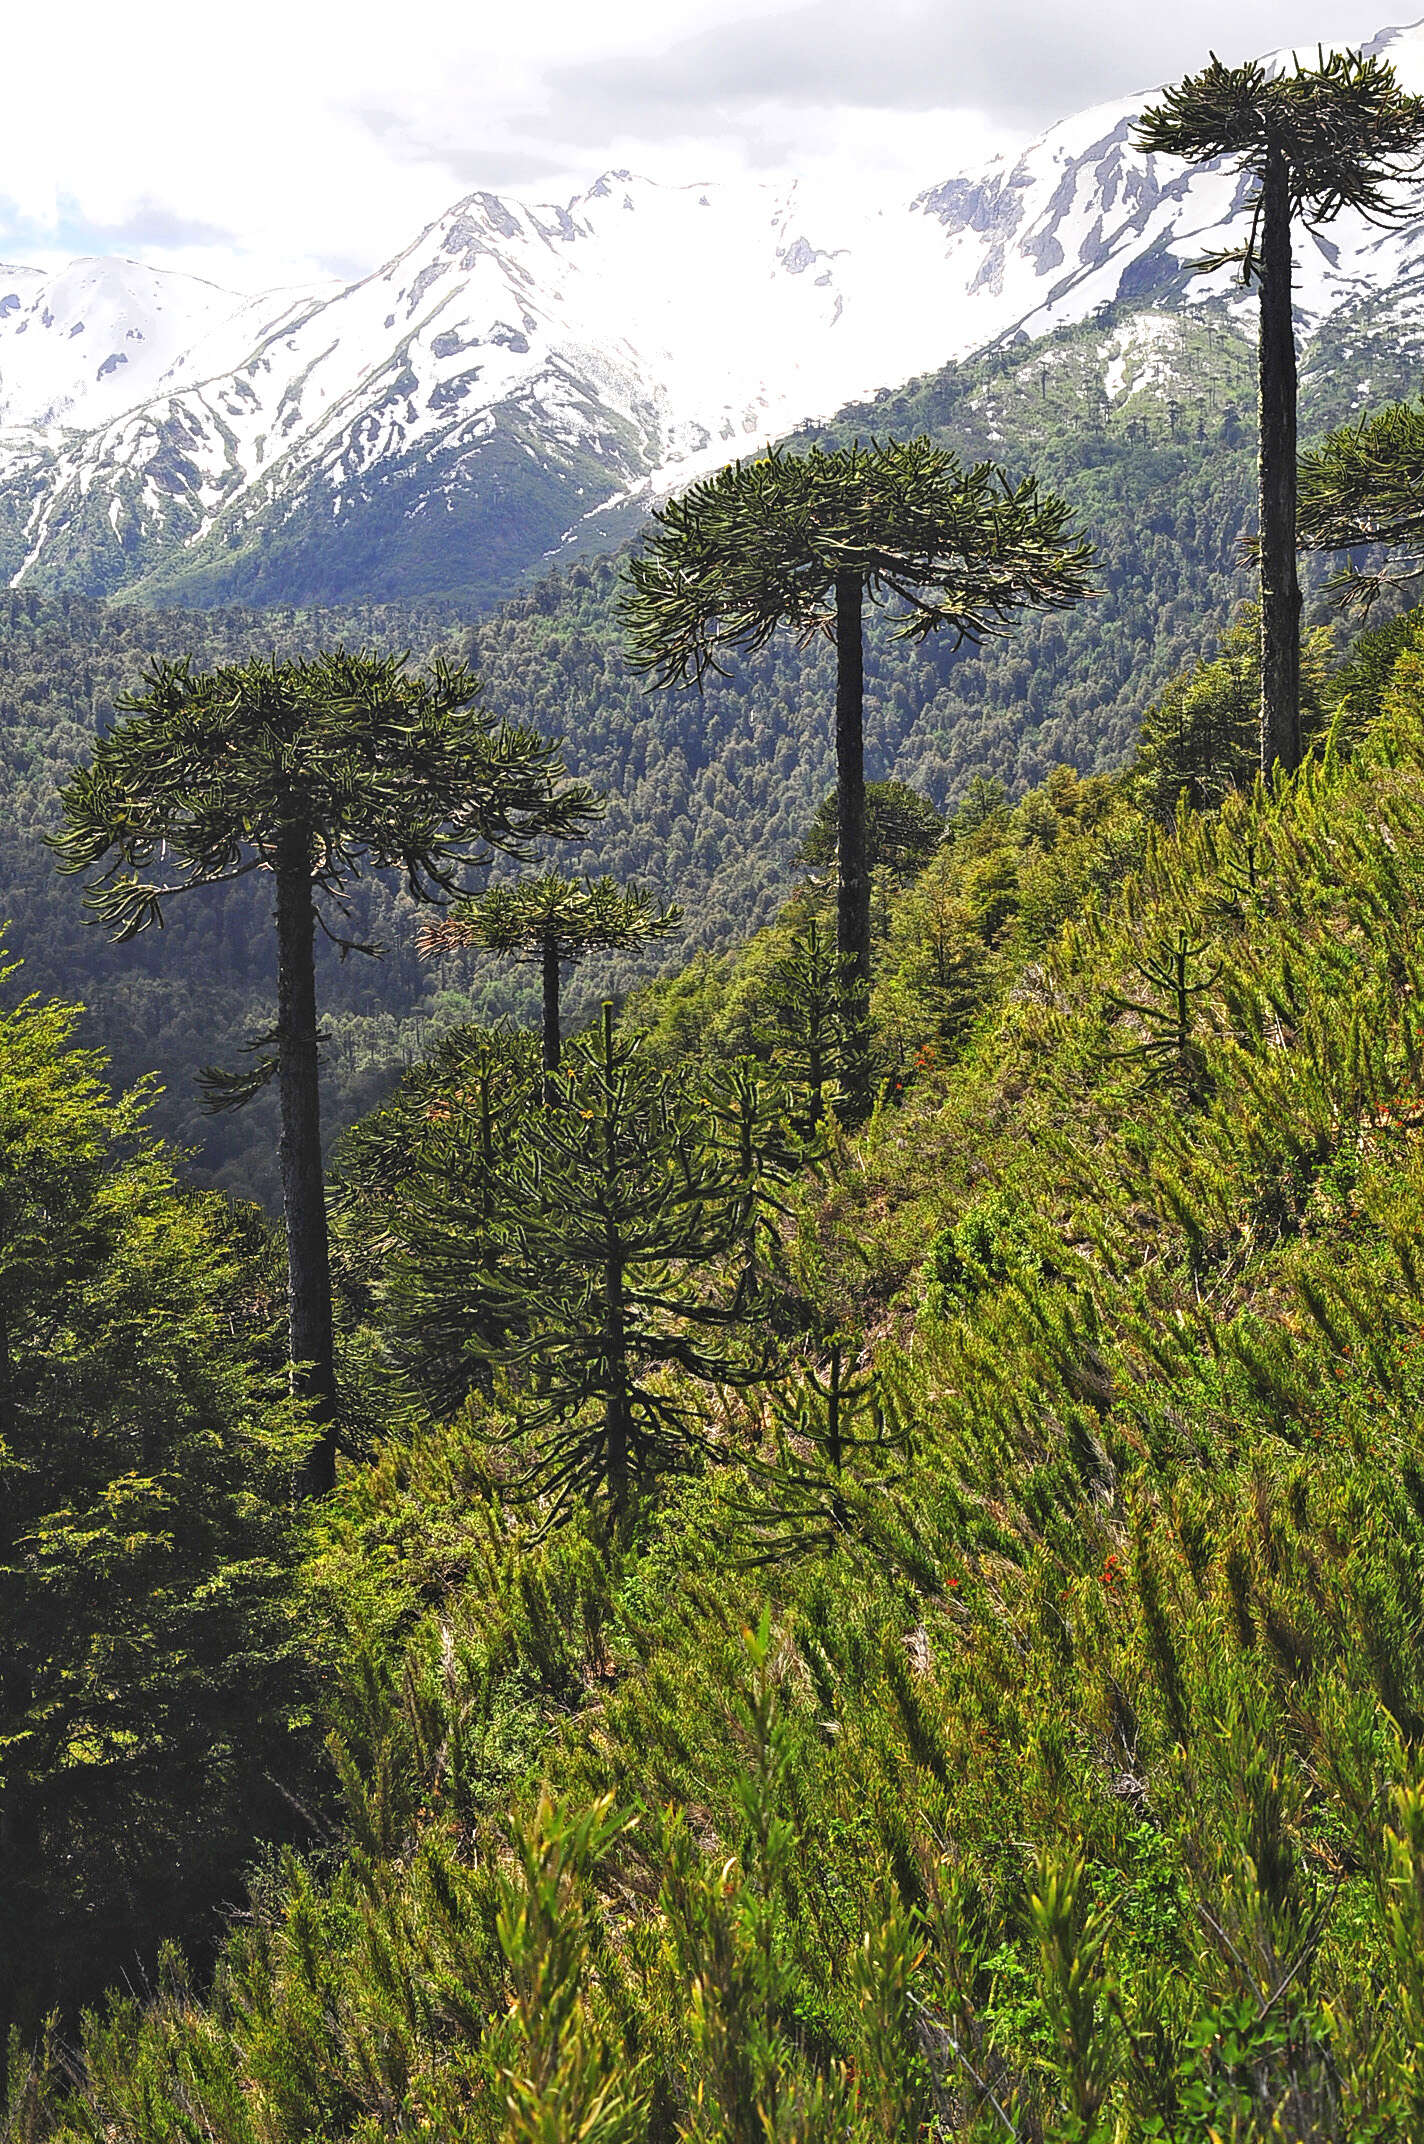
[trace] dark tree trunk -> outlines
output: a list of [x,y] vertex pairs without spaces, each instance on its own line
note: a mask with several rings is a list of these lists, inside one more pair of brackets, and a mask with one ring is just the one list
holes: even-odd
[[605,1479],[611,1512],[616,1523],[621,1522],[625,1512],[629,1484],[630,1444],[626,1381],[627,1349],[622,1267],[619,1258],[610,1256],[605,1265],[605,1304],[604,1337],[609,1382],[605,1400]]
[[869,999],[871,956],[870,885],[866,859],[865,789],[863,745],[863,584],[859,574],[843,573],[836,576],[836,647],[837,669],[836,726],[838,841],[837,938],[840,992],[845,1032],[847,1093],[853,1108],[863,1108],[869,1100]]
[[827,1455],[834,1470],[838,1475],[843,1469],[843,1451],[841,1425],[842,1383],[842,1351],[838,1345],[833,1345],[830,1350],[826,1395],[827,1399]]
[[13,1436],[15,1421],[13,1378],[8,1314],[4,1303],[0,1301],[0,1438],[8,1443]]
[[560,963],[557,937],[544,938],[542,949],[542,1056],[545,1101],[551,1105],[557,1100],[557,1077],[561,1055],[560,1016]]
[[618,1160],[612,1106],[615,1066],[612,1004],[605,1000],[602,1010],[602,1034],[605,1093],[604,1146],[606,1236],[605,1240],[603,1346],[607,1382],[604,1413],[605,1481],[614,1524],[620,1526],[625,1512],[629,1481],[630,1425],[627,1392],[627,1331],[622,1248],[613,1217],[619,1206]]
[[308,1401],[321,1431],[305,1462],[300,1485],[304,1496],[322,1495],[334,1486],[336,1403],[329,1252],[320,1137],[318,1051],[314,956],[315,917],[310,876],[311,842],[304,826],[282,830],[276,851],[276,911],[278,946],[278,1072],[281,1114],[280,1162],[288,1261],[291,1385],[294,1393]]
[[1296,564],[1297,374],[1292,308],[1292,257],[1288,168],[1283,154],[1269,152],[1262,187],[1259,266],[1260,274],[1259,396],[1260,410],[1259,479],[1262,681],[1260,747],[1262,769],[1268,776],[1276,764],[1292,772],[1300,763],[1300,593]]

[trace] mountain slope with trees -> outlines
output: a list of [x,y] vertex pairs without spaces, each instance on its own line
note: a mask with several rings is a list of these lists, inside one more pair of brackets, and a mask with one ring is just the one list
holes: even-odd
[[[122,1082],[164,1066],[163,1130],[197,1152],[204,1179],[275,1200],[275,1121],[261,1100],[245,1118],[203,1118],[193,1082],[197,1068],[271,1025],[268,922],[261,891],[176,918],[161,943],[117,955],[82,921],[73,888],[57,880],[38,836],[52,821],[54,794],[123,689],[139,684],[149,657],[191,653],[199,668],[266,653],[309,655],[338,641],[469,661],[496,712],[566,737],[570,769],[610,795],[598,833],[556,859],[572,876],[608,874],[684,906],[682,931],[658,965],[729,947],[772,916],[788,887],[790,859],[835,776],[826,716],[835,696],[831,647],[768,647],[730,679],[651,699],[627,665],[616,620],[618,561],[579,560],[473,625],[443,606],[162,614],[17,593],[0,600],[0,759],[9,812],[0,843],[11,946],[27,960],[30,984],[88,1001],[90,1036],[110,1051]],[[927,434],[968,460],[992,457],[1062,493],[1097,547],[1102,596],[1073,613],[1024,622],[985,649],[898,648],[872,626],[866,645],[866,772],[871,781],[897,775],[944,806],[981,776],[1017,794],[1063,761],[1086,774],[1121,762],[1147,705],[1190,660],[1210,649],[1251,585],[1238,548],[1251,523],[1254,470],[1251,346],[1228,312],[1125,311],[929,377],[846,416],[823,440]],[[383,963],[329,957],[325,1113],[333,1128],[351,1119],[435,1028],[506,1008],[533,1019],[536,999],[498,966],[464,954],[431,968],[416,958],[414,908],[370,879],[356,891],[356,933],[391,945]],[[1409,393],[1421,349],[1404,297],[1362,299],[1317,335],[1302,374],[1302,435],[1317,437],[1376,396]],[[647,969],[619,959],[576,980],[567,1009],[578,1020],[605,988],[626,989]]]
[[[348,1312],[345,1344],[373,1382],[387,1440],[307,1522],[297,1630],[318,1674],[341,1794],[322,1850],[269,1869],[205,1991],[170,1958],[146,2006],[123,2000],[83,2029],[81,2067],[41,2040],[14,2067],[10,2117],[30,2139],[201,2132],[267,2144],[436,2132],[478,2144],[581,2136],[643,2144],[781,2137],[1102,2139],[1409,2137],[1419,2124],[1424,1940],[1424,1452],[1420,1448],[1420,940],[1424,906],[1424,640],[1416,623],[1335,675],[1336,741],[1291,780],[1164,826],[1143,811],[1136,776],[1053,781],[1012,807],[981,787],[952,822],[946,854],[884,899],[882,944],[909,950],[935,900],[972,909],[991,971],[957,1014],[910,991],[920,1039],[894,1102],[773,1182],[778,1290],[740,1299],[749,1330],[776,1334],[762,1379],[702,1397],[669,1356],[659,1395],[685,1466],[618,1523],[543,1525],[540,1410],[524,1411],[518,1370],[456,1411],[427,1405],[378,1261]],[[351,1244],[401,1231],[402,1170],[469,1105],[472,1067],[455,1057],[410,1077],[379,1179],[352,1177]],[[623,1131],[646,1157],[675,1126],[653,1091],[705,1093],[707,1051],[674,1041],[672,983],[649,1002]],[[574,1247],[586,1217],[548,1205],[538,1287],[508,1268],[523,1353],[580,1330]],[[726,1302],[740,1262],[706,1245],[677,1268],[678,1301]]]

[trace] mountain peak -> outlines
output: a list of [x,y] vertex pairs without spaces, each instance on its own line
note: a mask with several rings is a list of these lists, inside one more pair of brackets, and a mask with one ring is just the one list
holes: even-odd
[[[1180,307],[1239,292],[1228,269],[1198,277],[1191,264],[1243,235],[1251,187],[1227,171],[1138,154],[1130,133],[1148,92],[1068,116],[1018,153],[950,176],[911,199],[860,183],[779,178],[671,183],[612,167],[563,205],[480,189],[461,198],[376,272],[353,284],[244,299],[196,279],[117,260],[77,261],[58,274],[0,270],[0,526],[24,530],[6,566],[10,578],[62,572],[98,592],[125,585],[258,592],[277,574],[284,589],[333,594],[360,558],[392,593],[454,587],[497,555],[511,575],[609,503],[660,491],[842,406],[995,344],[1085,319],[1102,305]],[[1305,331],[1366,291],[1424,289],[1424,216],[1384,230],[1347,215],[1297,249],[1297,309]],[[1407,87],[1424,89],[1424,23],[1381,31],[1368,47],[1393,59]]]

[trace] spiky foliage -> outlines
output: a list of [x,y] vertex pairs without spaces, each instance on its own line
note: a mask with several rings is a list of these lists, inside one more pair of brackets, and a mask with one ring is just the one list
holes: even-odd
[[509,1337],[484,1349],[485,1356],[515,1377],[523,1392],[515,1435],[536,1445],[524,1482],[557,1519],[579,1499],[604,1499],[616,1520],[623,1515],[631,1492],[686,1464],[706,1442],[684,1391],[672,1378],[731,1385],[758,1375],[761,1357],[740,1329],[739,1310],[715,1285],[715,1267],[745,1240],[752,1189],[708,1132],[705,1110],[644,1060],[639,1042],[616,1035],[611,1006],[605,1005],[599,1031],[575,1044],[557,1107],[535,1112],[503,1173],[502,1204],[475,1286],[490,1318],[505,1325]]
[[827,1105],[840,1097],[847,1052],[843,1025],[840,1015],[839,964],[816,914],[810,911],[793,931],[784,954],[774,963],[763,982],[752,1032],[755,1040],[801,1097],[796,1127],[808,1149],[821,1137]]
[[505,1173],[540,1091],[540,1069],[532,1035],[463,1029],[446,1038],[423,1064],[406,1075],[391,1102],[345,1135],[332,1166],[334,1242],[339,1280],[357,1318],[379,1320],[390,1351],[426,1407],[436,1413],[454,1413],[475,1386],[489,1387],[488,1366],[482,1350],[505,1337],[509,1327],[494,1316],[480,1280],[492,1259],[495,1223],[503,1212]]
[[1262,652],[1260,754],[1263,771],[1297,766],[1300,758],[1299,649],[1300,595],[1295,558],[1297,539],[1297,373],[1291,305],[1292,218],[1318,228],[1348,207],[1378,220],[1405,213],[1397,181],[1417,169],[1424,146],[1424,100],[1403,92],[1389,63],[1354,52],[1320,53],[1315,64],[1272,76],[1258,61],[1228,68],[1213,55],[1207,69],[1183,79],[1141,115],[1133,139],[1140,150],[1208,164],[1223,159],[1258,181],[1250,233],[1243,247],[1210,257],[1206,268],[1240,260],[1243,278],[1259,284],[1260,513],[1259,538]]
[[328,1240],[321,1158],[314,936],[317,924],[349,948],[326,914],[362,870],[397,869],[414,899],[448,899],[493,851],[524,857],[537,839],[584,827],[595,805],[587,788],[565,782],[559,750],[527,725],[502,724],[480,704],[478,682],[466,671],[438,662],[428,674],[410,673],[403,658],[335,651],[307,661],[255,660],[196,675],[187,661],[156,663],[143,689],[119,700],[129,717],[96,742],[91,760],[61,791],[62,831],[53,839],[61,870],[92,874],[85,898],[95,917],[124,940],[161,921],[169,899],[263,871],[272,873],[276,896],[278,1002],[274,1052],[251,1071],[218,1083],[225,1103],[242,1099],[275,1074],[281,1093],[283,1204],[287,1227],[292,1387],[312,1404],[325,1427],[309,1461],[309,1488],[322,1491],[334,1480],[337,1412]]
[[115,702],[130,717],[97,741],[89,766],[79,769],[62,793],[64,824],[54,843],[61,869],[92,874],[85,904],[121,939],[162,920],[163,903],[175,894],[277,867],[280,830],[296,824],[309,833],[311,890],[338,910],[342,888],[367,869],[397,869],[415,900],[443,900],[459,892],[490,851],[525,857],[542,837],[571,834],[586,826],[595,804],[587,787],[566,782],[559,749],[527,724],[505,724],[481,704],[479,683],[468,671],[437,660],[426,673],[411,672],[404,657],[337,650],[309,660],[254,659],[196,675],[187,660],[154,662],[145,685]]
[[1090,548],[1072,533],[1069,508],[1028,478],[1014,485],[989,462],[965,469],[954,455],[922,439],[795,454],[775,451],[750,463],[734,463],[659,508],[641,554],[631,561],[622,612],[635,663],[660,685],[702,681],[728,651],[754,652],[785,626],[805,641],[819,634],[834,640],[837,658],[837,927],[852,1094],[860,1107],[868,1100],[870,1078],[865,1042],[871,959],[870,882],[867,866],[863,740],[863,611],[865,602],[888,603],[900,612],[897,636],[917,641],[947,629],[959,644],[1004,631],[1011,616],[1024,608],[1066,608],[1088,594]]
[[[1391,63],[1353,50],[1320,51],[1314,66],[1296,61],[1292,71],[1272,75],[1259,60],[1228,67],[1212,53],[1208,67],[1176,84],[1141,114],[1135,133],[1136,146],[1148,153],[1168,154],[1199,162],[1226,160],[1263,183],[1276,158],[1283,159],[1289,208],[1310,225],[1328,222],[1350,207],[1377,221],[1394,220],[1410,212],[1397,193],[1398,181],[1416,171],[1424,143],[1424,100],[1403,91]],[[1213,257],[1213,265],[1239,259],[1248,273],[1259,273],[1259,214],[1247,245]]]
[[1134,1038],[1119,1045],[1122,1059],[1142,1066],[1145,1079],[1159,1078],[1177,1087],[1188,1102],[1202,1100],[1206,1075],[1204,1053],[1196,1041],[1197,1000],[1209,1000],[1222,973],[1220,962],[1212,963],[1208,941],[1195,939],[1187,927],[1179,926],[1164,942],[1144,950],[1133,964],[1128,992],[1109,992],[1107,1002],[1113,1014],[1135,1029]]
[[[1077,2139],[1406,2140],[1424,2124],[1424,1144],[1424,656],[1406,651],[1378,734],[1292,783],[1156,831],[1030,945],[964,1054],[877,1118],[799,1210],[827,1317],[910,1343],[889,1355],[912,1436],[882,1490],[871,1454],[854,1494],[873,1555],[815,1554],[747,1569],[716,1477],[684,1483],[623,1548],[577,1522],[538,1539],[490,1495],[477,1422],[386,1447],[325,1513],[316,1587],[344,1652],[327,1685],[348,1799],[344,1847],[271,1873],[231,1939],[208,2002],[173,1972],[151,2002],[90,2019],[79,2064],[20,2063],[13,2106],[28,2138],[219,2136],[247,2144],[414,2133],[482,2144],[535,2135],[691,2140]],[[1140,1076],[1111,1012],[1142,959],[1184,923],[1221,964],[1196,1026],[1210,1075],[1197,1099]],[[1058,848],[1068,892],[1080,889],[1078,836]],[[925,1252],[948,1229],[933,1312]]]
[[575,882],[549,872],[538,877],[491,888],[480,897],[463,902],[421,932],[422,951],[435,956],[469,945],[537,963],[542,975],[542,1040],[546,1087],[550,1099],[561,1053],[560,998],[561,969],[578,965],[594,953],[630,949],[668,935],[683,918],[677,904],[657,906],[649,894],[637,888],[620,889],[610,877]]
[[[905,782],[891,780],[866,784],[866,861],[868,870],[884,869],[900,882],[911,880],[923,869],[944,837],[946,824],[929,800]],[[818,807],[793,859],[800,868],[814,871],[835,865],[837,852],[838,792],[833,787]]]
[[709,1145],[724,1158],[733,1179],[742,1262],[733,1299],[735,1310],[793,1322],[804,1312],[787,1280],[780,1224],[788,1217],[787,1188],[808,1160],[806,1142],[792,1123],[790,1096],[784,1084],[753,1058],[741,1058],[707,1068],[695,1088],[706,1105]]
[[1326,586],[1344,603],[1366,613],[1385,589],[1416,581],[1424,571],[1424,407],[1398,403],[1336,431],[1300,460],[1298,530],[1302,548],[1317,551],[1382,550],[1391,555],[1377,562],[1350,559]]
[[745,1538],[753,1563],[770,1562],[832,1550],[875,1551],[862,1523],[868,1510],[884,1512],[884,1493],[902,1470],[892,1463],[905,1452],[909,1429],[896,1407],[891,1378],[870,1366],[855,1335],[834,1333],[824,1338],[768,1396],[775,1435],[775,1454],[750,1458],[751,1494],[732,1501],[734,1531]]

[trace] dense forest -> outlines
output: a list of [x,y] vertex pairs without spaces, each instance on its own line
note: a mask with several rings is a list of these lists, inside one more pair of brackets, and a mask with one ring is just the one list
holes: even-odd
[[[84,922],[74,887],[57,878],[42,844],[58,783],[153,657],[190,654],[199,668],[254,652],[309,653],[337,641],[466,659],[484,680],[490,707],[565,738],[570,767],[608,795],[606,817],[584,848],[563,851],[559,867],[635,881],[684,907],[681,936],[642,958],[590,966],[570,987],[570,1015],[702,950],[724,951],[772,917],[791,884],[791,855],[832,779],[830,646],[781,638],[704,690],[651,695],[628,666],[615,618],[619,562],[575,561],[485,619],[469,624],[447,607],[374,606],[349,610],[175,613],[19,594],[0,601],[0,757],[11,810],[3,836],[9,946],[26,961],[26,983],[87,1004],[85,1037],[106,1050],[122,1085],[161,1062],[167,1083],[156,1122],[195,1157],[197,1180],[275,1204],[274,1119],[265,1097],[240,1116],[204,1116],[193,1077],[209,1060],[240,1061],[244,1040],[270,1022],[270,931],[258,889],[198,897],[156,941],[116,950]],[[826,437],[925,434],[971,458],[983,454],[1033,468],[1069,500],[1097,543],[1101,597],[1076,612],[1024,621],[980,651],[943,637],[913,651],[872,630],[867,650],[867,756],[872,776],[904,778],[944,809],[976,779],[999,779],[1014,796],[1064,762],[1087,774],[1122,762],[1144,710],[1183,666],[1210,649],[1249,590],[1239,545],[1249,523],[1253,460],[1250,345],[1231,313],[1120,312],[954,368],[847,415]],[[502,1012],[531,1018],[536,1003],[527,977],[473,954],[422,964],[410,904],[378,881],[356,892],[357,934],[386,946],[382,961],[324,953],[326,1121],[339,1131],[442,1029]],[[1312,435],[1350,414],[1354,378],[1382,397],[1406,385],[1412,353],[1376,301],[1363,300],[1313,341],[1303,381],[1303,428]]]

